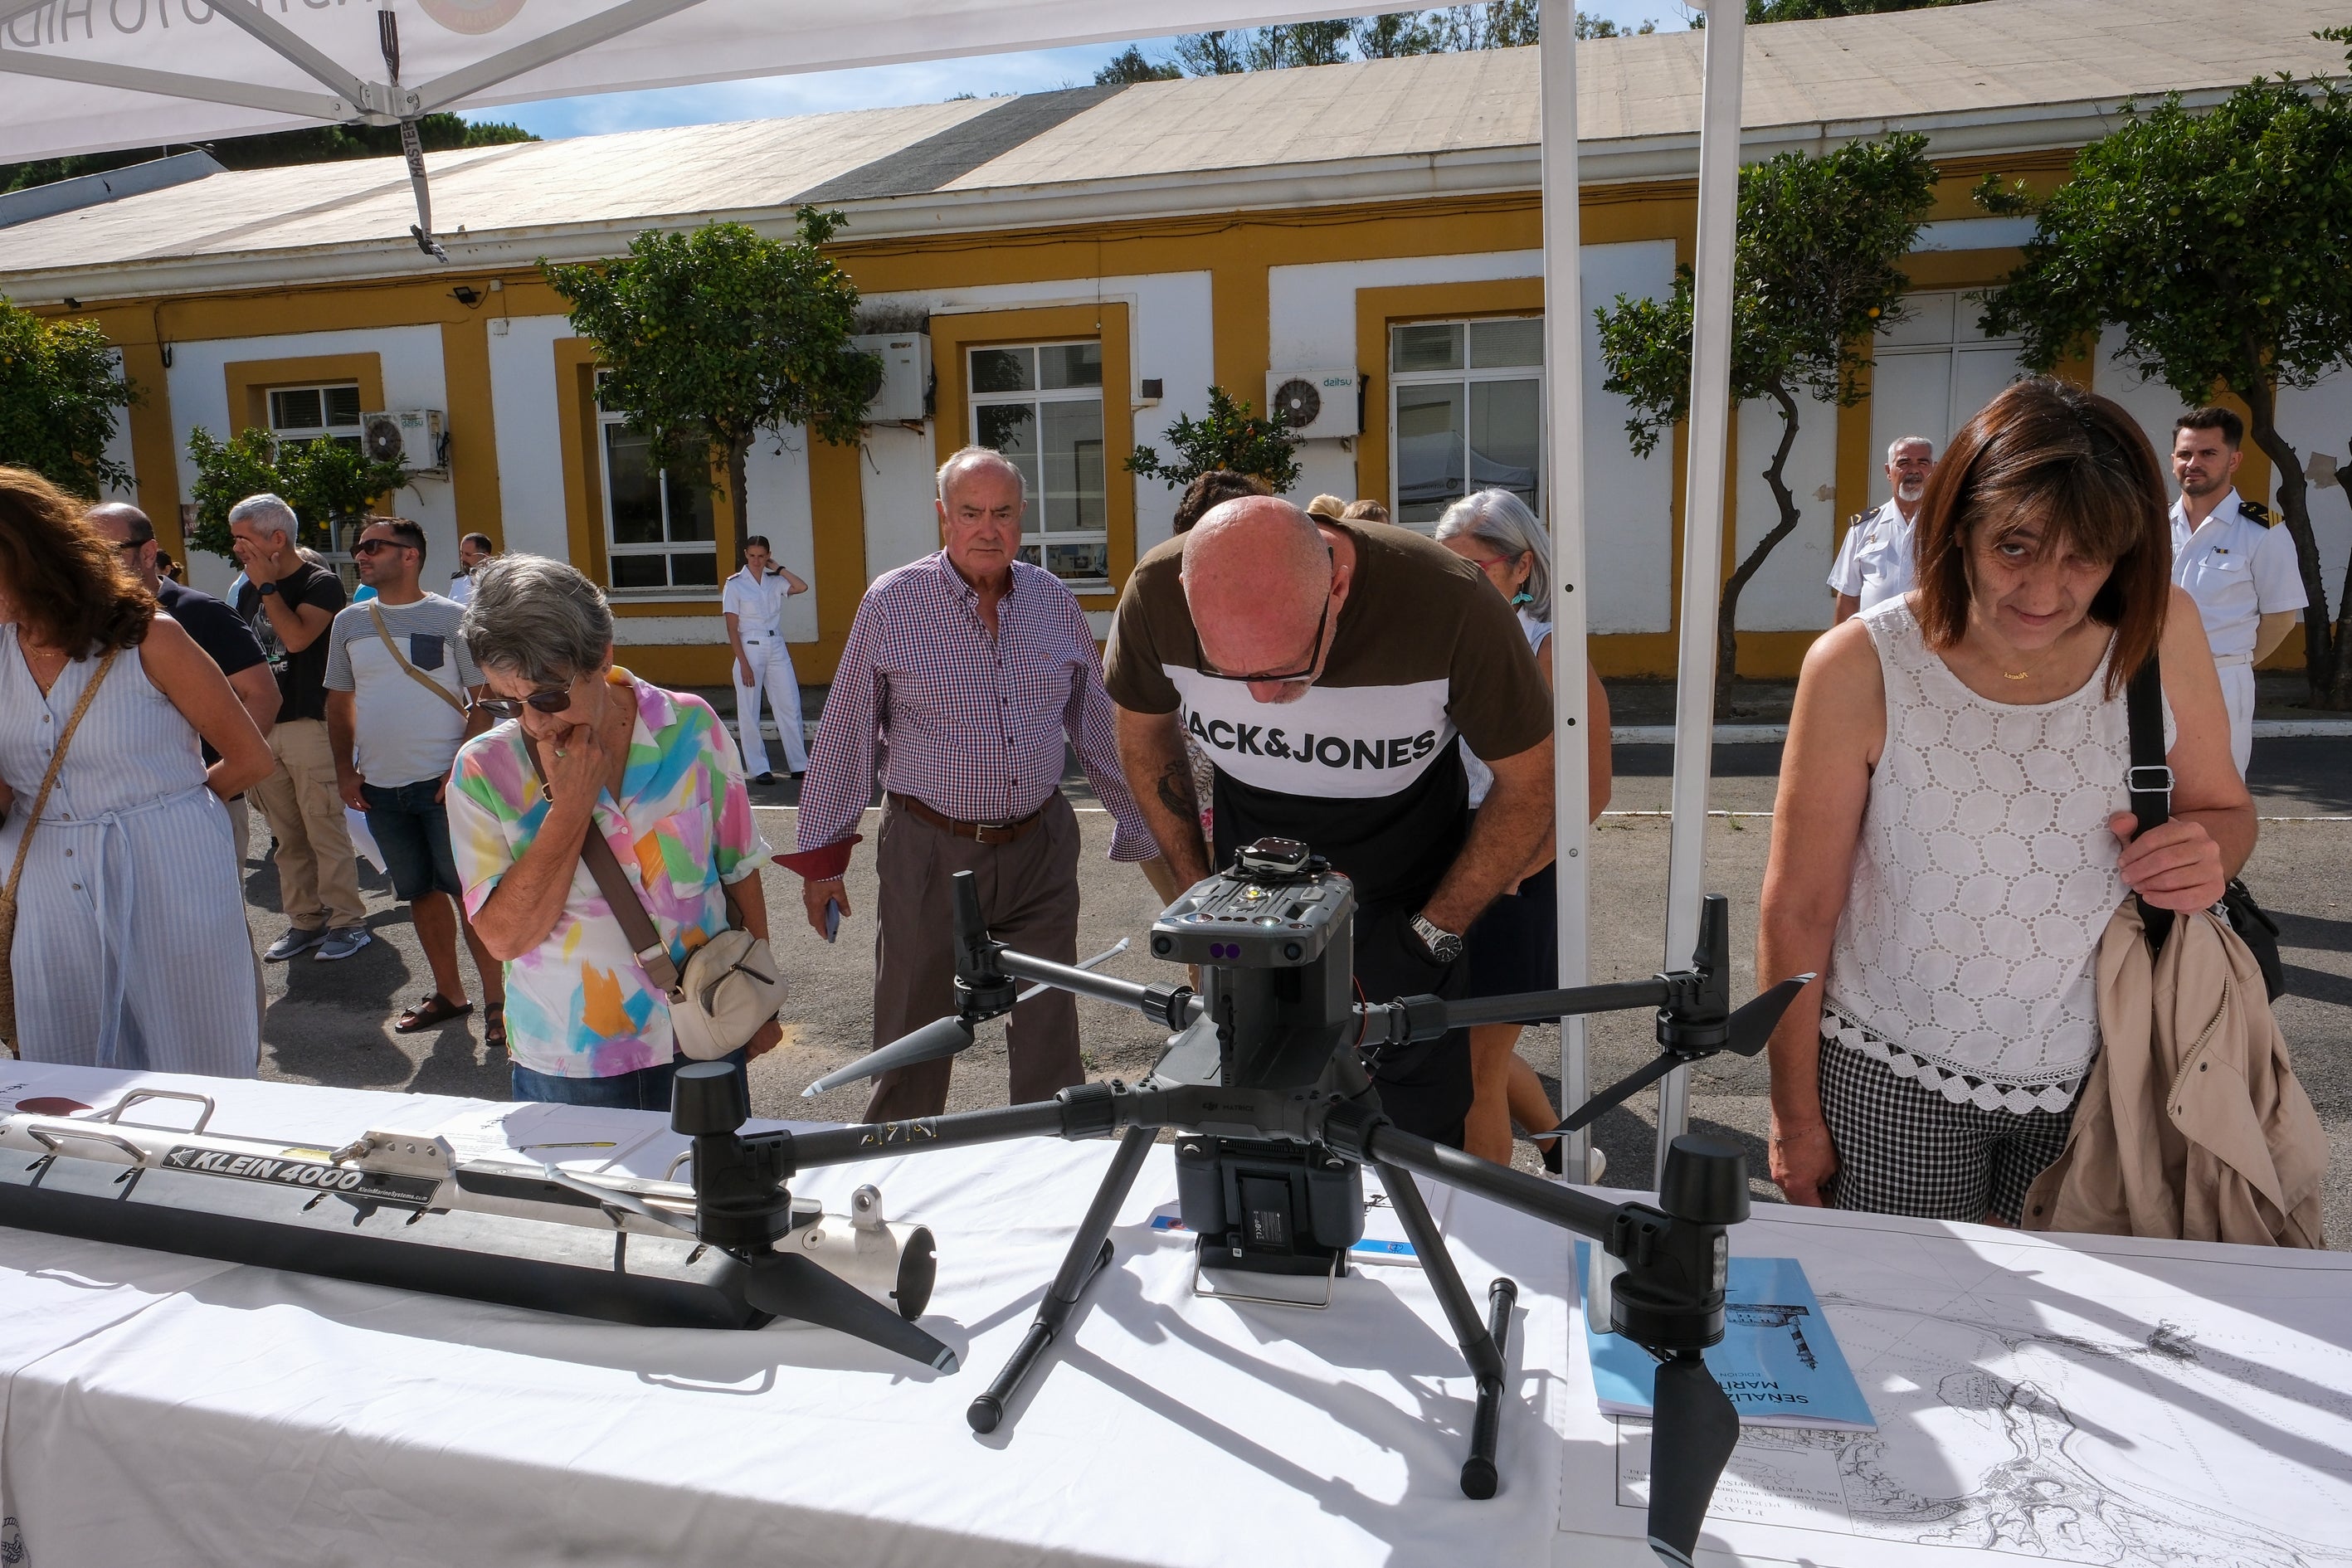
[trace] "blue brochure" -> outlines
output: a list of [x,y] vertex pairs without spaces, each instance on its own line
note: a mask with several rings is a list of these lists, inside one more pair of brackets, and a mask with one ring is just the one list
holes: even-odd
[[[1877,1425],[1797,1259],[1734,1256],[1728,1262],[1725,1339],[1705,1352],[1705,1360],[1746,1425],[1875,1430]],[[1653,1410],[1656,1360],[1636,1344],[1594,1325],[1590,1311],[1582,1313],[1599,1406],[1603,1413],[1648,1416]],[[1579,1279],[1587,1283],[1583,1300],[1590,1304],[1591,1243],[1577,1242]]]

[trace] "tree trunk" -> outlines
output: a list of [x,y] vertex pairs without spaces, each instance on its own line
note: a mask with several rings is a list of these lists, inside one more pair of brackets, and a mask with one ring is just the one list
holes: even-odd
[[[2314,708],[2344,708],[2347,689],[2344,662],[2347,625],[2331,623],[2324,574],[2309,517],[2308,486],[2298,453],[2275,427],[2276,386],[2271,375],[2251,375],[2245,392],[2253,438],[2273,467],[2282,519],[2294,543],[2300,575],[2309,604],[2304,615],[2308,700]],[[2340,606],[2352,614],[2352,605]]]
[[[734,546],[740,556],[745,539],[753,532],[748,502],[747,458],[750,440],[730,437],[724,442],[727,493],[736,520]],[[723,581],[731,569],[723,568],[719,574]]]
[[1768,393],[1780,406],[1782,422],[1781,436],[1763,475],[1778,507],[1779,521],[1744,559],[1723,585],[1719,602],[1717,666],[1714,696],[1715,720],[1727,722],[1731,716],[1728,695],[1736,671],[1737,649],[1736,616],[1740,595],[1774,548],[1795,530],[1800,521],[1799,508],[1784,479],[1784,468],[1799,428],[1799,409],[1794,397],[1785,387],[1775,385]]

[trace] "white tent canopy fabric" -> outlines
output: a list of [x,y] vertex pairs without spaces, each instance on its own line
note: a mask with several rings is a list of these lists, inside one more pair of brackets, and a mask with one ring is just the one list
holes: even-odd
[[[0,163],[166,144],[329,122],[402,124],[419,205],[418,243],[437,256],[414,121],[423,114],[568,96],[1163,36],[1351,15],[1356,8],[1251,0],[0,0]],[[1700,917],[1727,429],[1730,311],[1744,35],[1741,0],[1698,1],[1707,13],[1691,395],[1665,969],[1688,963]],[[1553,377],[1546,414],[1555,589],[1559,984],[1574,987],[1589,979],[1587,918],[1584,473],[1580,375]],[[1541,0],[1547,363],[1573,366],[1581,349],[1573,0]],[[1685,1121],[1686,1068],[1667,1078],[1660,1105],[1657,1169]],[[1587,1094],[1581,1020],[1562,1020],[1562,1087],[1571,1106]],[[1568,1171],[1585,1176],[1586,1135],[1570,1139]]]

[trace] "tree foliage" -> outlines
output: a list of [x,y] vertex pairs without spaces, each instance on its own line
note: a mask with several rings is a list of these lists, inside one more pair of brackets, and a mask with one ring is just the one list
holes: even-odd
[[94,321],[44,319],[18,308],[0,295],[0,461],[31,468],[76,496],[97,498],[105,487],[128,487],[132,478],[126,467],[108,457],[105,449],[116,428],[116,412],[136,401],[136,387],[120,374],[103,330]]
[[[1900,266],[1927,214],[1937,177],[1922,135],[1906,133],[1879,142],[1849,143],[1822,156],[1790,151],[1740,170],[1730,379],[1733,400],[1769,399],[1780,409],[1782,434],[1762,471],[1777,504],[1779,519],[1725,583],[1721,598],[1717,703],[1723,713],[1737,665],[1737,610],[1741,592],[1776,546],[1797,528],[1801,513],[1784,476],[1804,400],[1850,405],[1860,398],[1859,374],[1872,363],[1872,338],[1898,321],[1908,279]],[[1626,426],[1633,450],[1645,456],[1688,413],[1694,277],[1685,266],[1666,300],[1625,297],[1597,310],[1607,390],[1627,397],[1634,410]]]
[[1097,70],[1094,79],[1096,85],[1122,85],[1178,79],[1184,73],[1173,63],[1152,61],[1144,57],[1139,46],[1130,43],[1124,50]]
[[1139,444],[1125,462],[1128,469],[1137,475],[1160,478],[1171,490],[1182,488],[1202,474],[1220,468],[1261,479],[1278,495],[1297,484],[1300,469],[1292,454],[1303,439],[1278,418],[1255,415],[1248,402],[1236,403],[1221,386],[1209,387],[1210,413],[1199,422],[1181,415],[1163,434],[1176,453],[1176,461],[1163,462],[1156,447]]
[[371,459],[357,447],[330,438],[279,441],[266,426],[249,426],[224,443],[201,426],[191,430],[186,450],[198,473],[193,492],[198,521],[186,545],[223,556],[230,555],[229,510],[241,500],[264,492],[277,493],[293,508],[299,523],[299,542],[315,549],[333,549],[335,527],[352,523],[373,509],[381,498],[410,482],[402,465]]
[[[2117,361],[2166,385],[2192,407],[2226,390],[2247,405],[2251,436],[2271,460],[2282,518],[2294,537],[2310,609],[2305,617],[2306,671],[2314,700],[2333,706],[2352,705],[2352,574],[2331,626],[2323,568],[2313,535],[2304,458],[2277,424],[2279,389],[2308,386],[2346,363],[2352,342],[2352,97],[2332,83],[2299,84],[2284,77],[2251,82],[2217,107],[2198,112],[2172,97],[2150,110],[2127,107],[2121,126],[2078,153],[2071,177],[2041,206],[2037,231],[2008,281],[1987,299],[1986,331],[2022,339],[2024,363],[2040,371],[2092,350],[2106,325],[2123,329]],[[2016,205],[2014,193],[1985,192],[1992,205]]]
[[[1175,41],[1173,59],[1158,63],[1148,60],[1133,46],[1097,73],[1097,82],[1161,79],[1180,74],[1198,77],[1431,54],[1528,46],[1538,42],[1540,0],[1488,0],[1485,3],[1385,13],[1348,21],[1309,22],[1183,35]],[[1579,11],[1575,28],[1578,38],[1601,38],[1654,32],[1654,20],[1629,27]],[[1140,69],[1162,74],[1152,76],[1135,74]]]
[[[402,148],[398,126],[327,125],[226,139],[202,144],[226,169],[241,170],[399,155]],[[0,194],[164,157],[175,149],[168,146],[73,156],[0,166]],[[512,124],[494,121],[469,121],[448,112],[423,115],[416,123],[425,151],[434,152],[537,141],[538,137]]]
[[1888,13],[1974,3],[1974,0],[1746,0],[1746,18],[1751,25],[1784,21],[1828,19],[1855,16]]
[[625,413],[650,442],[652,461],[690,482],[709,486],[715,458],[743,532],[754,532],[746,506],[747,456],[756,440],[797,425],[833,443],[856,443],[866,410],[880,384],[882,362],[852,345],[859,295],[854,284],[820,249],[844,222],[838,214],[803,209],[795,240],[779,242],[737,223],[712,223],[690,232],[641,232],[622,259],[573,266],[540,265],[551,286],[571,303],[571,323],[598,345],[604,406]]

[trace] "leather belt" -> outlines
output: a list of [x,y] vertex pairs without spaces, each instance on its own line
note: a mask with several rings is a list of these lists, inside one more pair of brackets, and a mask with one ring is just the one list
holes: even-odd
[[1036,827],[1042,819],[1043,806],[1017,819],[989,823],[963,821],[942,814],[917,798],[896,791],[887,793],[887,798],[910,815],[959,838],[966,839],[983,845],[1000,845],[1016,842]]

